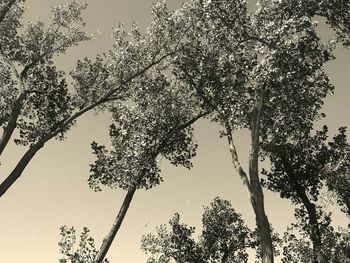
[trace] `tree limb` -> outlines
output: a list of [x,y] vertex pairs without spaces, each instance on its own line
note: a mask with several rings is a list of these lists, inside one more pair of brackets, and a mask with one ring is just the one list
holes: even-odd
[[[61,122],[60,126],[43,137],[36,143],[28,149],[21,159],[17,164],[14,169],[10,174],[0,185],[0,197],[2,197],[6,192],[15,182],[19,178],[26,167],[30,161],[35,155],[44,145],[47,142],[62,132],[79,117],[85,113],[98,106],[106,102],[108,102],[110,97],[112,96],[116,99],[120,99],[124,96],[114,96],[114,93],[118,91],[119,87],[112,90],[95,102],[75,113]],[[166,54],[156,61],[151,63],[141,70],[134,74],[130,77],[121,83],[124,85],[146,72],[150,68],[175,52],[174,51]],[[7,141],[4,145],[6,145],[11,135]],[[18,114],[16,120],[17,122]]]
[[9,0],[9,2],[8,2],[0,13],[0,23],[3,22],[3,21],[5,18],[7,14],[11,8],[15,3],[18,0]]
[[0,156],[1,156],[9,141],[17,125],[17,121],[21,111],[23,103],[27,96],[28,92],[23,92],[23,93],[19,95],[19,96],[15,102],[8,122],[6,126],[4,129],[2,136],[0,140]]

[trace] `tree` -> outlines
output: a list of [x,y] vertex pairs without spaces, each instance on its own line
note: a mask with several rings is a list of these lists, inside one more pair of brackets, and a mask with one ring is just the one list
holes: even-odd
[[[201,98],[203,107],[210,110],[214,113],[213,120],[221,124],[224,129],[223,135],[227,136],[233,163],[247,190],[256,217],[256,221],[259,231],[263,257],[263,262],[273,262],[273,248],[268,219],[265,213],[262,190],[259,181],[257,170],[257,162],[258,144],[260,113],[262,102],[260,94],[265,84],[261,81],[255,82],[258,78],[251,74],[254,68],[259,64],[254,47],[253,35],[247,33],[253,30],[245,1],[212,1],[205,3],[196,0],[185,13],[196,17],[190,20],[194,25],[194,33],[188,36],[189,40],[184,52],[175,63],[175,71],[177,76],[191,84],[192,89],[197,92],[197,96]],[[250,150],[249,179],[238,161],[237,154],[232,138],[233,129],[242,127],[250,129],[252,138]],[[249,78],[255,78],[250,84]]]
[[246,248],[251,247],[251,232],[245,224],[240,214],[236,213],[229,201],[216,197],[210,205],[209,207],[204,207],[204,212],[202,218],[203,229],[201,237],[201,241],[206,257],[209,262],[247,262],[248,256]]
[[158,156],[161,155],[168,159],[173,165],[181,165],[189,169],[192,165],[191,158],[195,156],[197,145],[193,141],[193,137],[191,125],[206,114],[197,107],[198,102],[191,97],[187,98],[184,91],[187,89],[182,83],[162,74],[158,67],[149,71],[142,80],[134,84],[141,88],[130,96],[131,107],[121,104],[110,105],[109,109],[113,115],[113,123],[110,127],[111,144],[112,150],[108,151],[105,146],[98,145],[95,141],[91,144],[96,158],[95,163],[91,165],[91,175],[89,179],[89,186],[95,190],[101,190],[101,186],[107,186],[111,188],[120,188],[127,191],[124,201],[109,233],[102,245],[95,259],[97,263],[102,262],[123,221],[136,190],[144,188],[149,189],[159,184],[162,180],[157,161]]
[[[314,44],[304,42],[306,38],[298,45],[301,52],[308,44],[310,49],[313,45],[319,47],[317,52],[309,52],[312,56],[307,57],[301,56],[308,67],[303,66],[299,76],[293,76],[296,89],[283,98],[279,93],[270,98],[279,102],[266,104],[266,112],[270,114],[263,118],[262,141],[263,158],[268,156],[272,164],[271,172],[264,171],[268,176],[268,188],[280,192],[281,196],[292,199],[293,203],[302,204],[307,210],[311,228],[311,238],[314,249],[313,254],[314,262],[329,262],[323,253],[321,233],[318,224],[318,217],[315,204],[320,190],[327,177],[329,183],[336,178],[347,177],[345,165],[342,170],[331,172],[341,160],[346,160],[348,146],[346,146],[345,131],[341,132],[337,140],[342,141],[342,146],[336,147],[336,142],[327,146],[325,142],[327,138],[327,128],[312,134],[313,122],[324,115],[320,110],[324,99],[327,94],[332,94],[334,89],[320,66],[329,60],[333,58],[331,51],[339,41],[346,46],[347,42],[349,23],[345,18],[350,9],[345,7],[349,5],[348,1],[342,1],[339,5],[332,1],[325,1],[321,3],[314,1],[276,1],[276,5],[269,5],[266,1],[267,11],[271,13],[276,13],[276,16],[288,16],[294,20],[312,21],[317,14],[326,18],[328,23],[335,31],[338,37],[329,41],[328,46],[317,44],[318,35],[309,31],[308,35],[314,39]],[[346,196],[346,192],[341,191],[340,196]],[[300,81],[304,79],[304,84]]]
[[349,175],[348,171],[349,167],[349,163],[345,161],[348,157],[349,145],[346,141],[345,131],[344,127],[339,129],[339,133],[331,141],[327,143],[327,133],[328,129],[325,125],[322,130],[316,131],[314,135],[310,135],[311,131],[306,132],[302,130],[298,130],[299,136],[297,140],[291,140],[289,137],[267,143],[262,147],[266,151],[264,156],[268,156],[271,163],[271,167],[269,171],[262,171],[268,177],[264,184],[267,188],[273,191],[279,192],[281,197],[291,199],[294,204],[300,205],[307,210],[310,229],[310,238],[313,244],[313,248],[314,262],[319,262],[323,257],[323,253],[325,246],[322,242],[322,233],[316,204],[322,187],[327,184],[329,190],[334,191],[337,195],[338,202],[345,208],[348,201],[348,189],[346,189],[346,179]]
[[0,185],[0,197],[4,194],[22,174],[27,165],[38,151],[50,140],[54,138],[64,139],[65,134],[80,116],[93,109],[101,110],[106,103],[113,101],[125,101],[133,87],[133,82],[144,74],[148,69],[161,62],[167,57],[177,52],[184,30],[181,23],[170,23],[166,20],[169,16],[159,4],[154,7],[152,17],[153,21],[143,35],[134,24],[131,33],[127,33],[122,25],[115,29],[114,34],[115,43],[112,50],[106,54],[100,55],[93,61],[86,58],[82,61],[78,61],[76,69],[71,73],[75,83],[73,91],[69,90],[64,78],[64,72],[57,70],[53,61],[54,55],[64,53],[70,47],[92,37],[80,30],[84,23],[81,18],[81,13],[87,5],[72,1],[66,5],[60,5],[52,9],[53,16],[50,23],[47,27],[42,21],[30,22],[25,29],[19,31],[21,15],[23,11],[22,1],[6,1],[1,8],[1,58],[0,63],[2,89],[1,94],[2,105],[0,115],[1,125],[4,130],[0,143],[0,155],[17,129],[21,137],[15,139],[16,144],[29,147],[12,171]]
[[149,234],[142,237],[142,250],[153,255],[146,261],[151,263],[190,262],[208,262],[212,263],[239,262],[247,262],[249,256],[246,252],[246,248],[250,247],[250,238],[251,232],[245,224],[240,214],[236,213],[229,202],[218,197],[216,197],[209,207],[205,207],[202,219],[203,231],[197,242],[192,236],[196,230],[193,228],[181,223],[179,214],[175,214],[173,218],[169,221],[170,231],[163,225],[157,228],[157,234]]
[[[332,45],[323,45],[317,35],[312,17],[301,16],[296,12],[278,12],[279,2],[259,1],[259,9],[253,14],[248,14],[246,3],[242,1],[196,1],[185,7],[184,15],[191,15],[190,23],[193,27],[186,36],[188,40],[183,51],[177,58],[174,71],[177,76],[190,84],[202,101],[203,108],[213,111],[213,120],[221,124],[223,129],[222,135],[227,137],[234,167],[245,185],[254,211],[259,232],[263,258],[263,262],[273,262],[273,250],[270,226],[265,212],[263,194],[259,177],[258,161],[260,140],[274,135],[280,126],[288,125],[289,130],[299,129],[299,118],[305,118],[305,125],[311,125],[306,122],[316,116],[324,98],[332,89],[327,76],[323,70],[324,63],[332,58],[331,53]],[[244,128],[249,130],[251,137],[248,176],[241,165],[233,139],[233,131]]]

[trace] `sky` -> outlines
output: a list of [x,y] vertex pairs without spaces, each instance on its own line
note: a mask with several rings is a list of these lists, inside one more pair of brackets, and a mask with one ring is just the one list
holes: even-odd
[[[63,225],[74,226],[79,234],[84,226],[90,228],[98,249],[103,238],[108,232],[121,205],[125,191],[105,189],[97,193],[88,188],[89,165],[94,159],[89,145],[93,141],[108,144],[108,116],[97,116],[90,113],[79,119],[77,126],[68,132],[68,138],[64,141],[50,141],[34,158],[21,177],[0,201],[0,261],[6,263],[18,263],[59,262],[59,227]],[[254,215],[245,190],[232,166],[226,140],[218,137],[219,126],[202,119],[195,126],[195,136],[199,146],[192,170],[171,166],[164,158],[160,161],[164,182],[150,190],[137,192],[122,226],[107,256],[111,262],[146,262],[147,257],[140,249],[142,235],[153,232],[156,226],[167,223],[175,212],[180,212],[182,222],[200,229],[203,205],[208,205],[216,195],[231,201],[235,210],[242,214],[249,227],[254,227]],[[86,30],[90,32],[98,30],[101,34],[94,40],[70,49],[65,55],[55,58],[58,67],[68,72],[74,68],[77,60],[86,56],[90,58],[111,48],[112,44],[111,29],[120,22],[130,25],[133,20],[139,23],[142,28],[149,23],[152,0],[88,0],[89,6],[84,16],[87,23]],[[337,59],[327,64],[326,69],[336,87],[335,95],[327,99],[324,110],[328,116],[325,121],[330,128],[330,134],[334,134],[339,126],[350,126],[349,110],[350,92],[348,88],[350,81],[350,51],[340,48],[335,51]],[[268,217],[277,232],[283,232],[293,219],[293,208],[288,200],[280,199],[278,195],[265,190],[265,206]],[[26,0],[28,8],[25,15],[25,22],[40,18],[46,20],[50,17],[50,6],[59,3],[64,3],[64,0]],[[0,167],[0,181],[6,177],[26,149],[12,145],[5,150]],[[244,130],[234,134],[241,162],[246,169],[248,157],[249,136]],[[335,225],[345,226],[349,220],[335,207],[328,207],[334,214]],[[168,0],[168,4],[171,9],[178,8],[183,1],[177,0]],[[320,34],[326,37],[329,32],[321,26]]]

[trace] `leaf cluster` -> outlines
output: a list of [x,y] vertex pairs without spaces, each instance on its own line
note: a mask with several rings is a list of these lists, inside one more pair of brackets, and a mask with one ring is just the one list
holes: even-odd
[[[79,238],[79,243],[77,243],[76,231],[74,227],[68,227],[64,225],[60,228],[60,232],[61,240],[59,243],[60,251],[62,258],[58,261],[61,263],[95,263],[95,258],[98,252],[95,247],[94,239],[89,235],[90,230],[88,228],[84,227],[82,232]],[[108,263],[109,261],[108,259],[104,259],[103,263]]]
[[153,254],[147,262],[157,263],[174,262],[209,262],[213,263],[226,262],[247,262],[248,256],[245,249],[250,246],[250,231],[245,224],[240,214],[236,213],[229,202],[218,197],[213,200],[209,207],[206,207],[202,218],[203,230],[198,242],[193,237],[195,229],[180,222],[180,215],[176,213],[169,223],[170,229],[163,225],[157,228],[157,234],[148,234],[142,238],[142,249],[147,253]]
[[99,190],[98,184],[106,185],[113,188],[118,187],[126,189],[132,186],[149,189],[161,182],[160,171],[157,161],[158,155],[162,155],[174,165],[181,165],[187,168],[191,168],[192,164],[190,160],[195,156],[197,145],[193,140],[193,131],[188,122],[197,116],[196,102],[191,97],[187,98],[184,94],[185,87],[181,83],[158,72],[151,71],[147,78],[143,78],[139,82],[135,82],[135,86],[140,86],[139,92],[135,92],[128,102],[129,106],[123,103],[111,105],[114,123],[110,127],[111,146],[112,150],[108,151],[105,147],[93,142],[92,147],[97,159],[91,166],[91,175],[88,182],[92,188]]

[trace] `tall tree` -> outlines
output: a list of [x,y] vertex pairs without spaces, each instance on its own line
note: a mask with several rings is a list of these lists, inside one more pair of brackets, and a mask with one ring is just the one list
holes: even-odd
[[[177,76],[190,84],[202,101],[203,107],[214,112],[213,119],[221,124],[224,130],[222,134],[227,137],[234,167],[245,185],[256,217],[256,221],[260,234],[263,262],[273,262],[273,250],[270,226],[265,212],[263,194],[259,177],[258,161],[260,140],[271,136],[279,126],[285,126],[287,121],[291,130],[299,128],[299,118],[311,119],[317,115],[323,99],[332,89],[327,76],[323,70],[323,64],[331,58],[331,46],[323,45],[317,35],[313,21],[310,17],[305,17],[295,13],[281,13],[276,11],[279,5],[277,1],[259,1],[259,9],[253,14],[248,13],[245,1],[195,1],[184,7],[183,14],[190,16],[189,23],[193,25],[193,31],[188,32],[184,52],[180,54],[175,62],[174,71]],[[249,130],[251,139],[248,176],[241,165],[233,139],[233,132],[241,127]]]
[[339,133],[334,137],[332,141],[327,142],[327,133],[328,129],[325,125],[322,130],[316,131],[314,135],[311,135],[311,131],[306,132],[302,130],[298,130],[299,136],[296,141],[282,136],[284,132],[280,133],[279,138],[264,144],[262,148],[266,151],[264,156],[268,156],[271,162],[271,167],[269,171],[262,171],[268,177],[265,185],[269,189],[280,193],[281,197],[291,199],[294,204],[299,205],[305,208],[308,216],[310,231],[310,239],[313,244],[313,252],[314,258],[313,262],[326,262],[324,251],[326,244],[323,244],[322,231],[319,220],[320,216],[317,207],[317,201],[323,186],[327,185],[330,190],[335,192],[339,203],[346,211],[349,200],[349,189],[347,189],[347,180],[349,176],[349,162],[345,161],[349,158],[349,145],[346,141],[345,131],[344,127],[339,129]]
[[162,74],[158,68],[149,71],[142,80],[134,84],[140,88],[130,96],[129,103],[133,106],[128,106],[121,104],[111,105],[110,109],[113,115],[113,123],[110,127],[111,145],[113,150],[107,151],[105,147],[93,142],[92,147],[97,159],[91,166],[91,175],[89,179],[90,187],[99,191],[103,185],[113,188],[120,188],[127,191],[122,205],[110,231],[103,243],[95,259],[96,263],[102,262],[118,231],[123,221],[135,193],[139,189],[148,189],[157,185],[162,181],[157,159],[160,155],[165,157],[174,165],[181,165],[187,168],[192,167],[191,158],[195,156],[197,144],[193,142],[193,137],[191,125],[206,114],[197,106],[198,102],[192,97],[186,97],[186,86],[175,80]]
[[38,151],[50,140],[54,138],[63,139],[66,132],[80,116],[92,109],[99,109],[108,102],[117,100],[121,101],[126,100],[133,87],[133,82],[144,74],[148,69],[161,62],[168,56],[177,52],[185,29],[180,22],[173,23],[167,19],[171,17],[160,4],[154,6],[152,16],[152,23],[142,35],[135,24],[131,32],[127,34],[122,24],[114,30],[114,47],[106,54],[98,56],[94,61],[87,58],[78,62],[77,68],[71,73],[76,85],[74,90],[68,89],[63,72],[56,69],[53,60],[53,55],[63,53],[70,47],[92,37],[80,30],[84,23],[81,17],[81,13],[87,5],[72,1],[66,5],[60,5],[52,9],[52,19],[47,27],[42,21],[31,22],[24,28],[18,31],[23,8],[20,3],[16,1],[1,8],[6,14],[0,25],[5,30],[1,30],[1,58],[0,62],[1,78],[1,103],[0,123],[4,130],[0,142],[0,154],[4,150],[16,129],[21,137],[15,139],[16,144],[30,146],[12,171],[0,185],[0,197],[4,194],[22,174],[27,165]]
[[[192,6],[188,6],[184,13],[192,16],[190,23],[194,24],[195,29],[192,35],[188,34],[188,43],[183,54],[175,63],[175,71],[178,77],[188,82],[202,100],[203,107],[214,112],[213,120],[219,122],[224,129],[223,135],[227,136],[233,163],[247,190],[256,217],[256,221],[259,231],[263,257],[263,262],[273,262],[273,249],[269,223],[265,212],[262,192],[257,171],[257,161],[260,114],[262,103],[261,95],[265,86],[263,81],[249,83],[250,78],[258,79],[251,74],[254,67],[260,64],[257,58],[252,37],[247,33],[253,30],[245,1],[210,1],[206,2],[200,1],[195,1]],[[249,178],[238,161],[237,154],[232,138],[232,133],[235,128],[248,128],[251,132],[251,142],[249,162]]]

